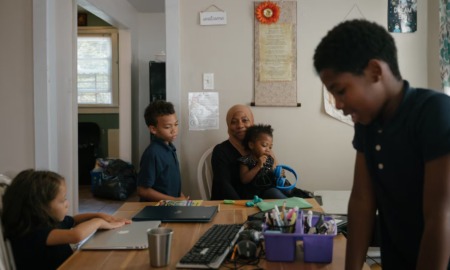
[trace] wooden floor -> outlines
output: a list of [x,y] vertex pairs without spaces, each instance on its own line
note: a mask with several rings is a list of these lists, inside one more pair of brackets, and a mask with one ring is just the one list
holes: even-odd
[[[112,200],[99,198],[93,196],[89,184],[84,186],[79,186],[79,213],[94,212],[102,212],[112,214],[125,202],[123,201]],[[134,193],[125,201],[140,201],[136,193]]]

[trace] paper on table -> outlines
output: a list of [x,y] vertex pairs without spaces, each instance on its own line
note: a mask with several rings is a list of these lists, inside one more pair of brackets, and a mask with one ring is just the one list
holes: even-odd
[[172,200],[161,200],[155,205],[158,206],[201,206],[203,201],[204,200],[182,200],[178,201]]
[[269,201],[263,201],[256,204],[259,208],[262,211],[266,211],[274,208],[275,206],[276,205],[281,207],[285,201],[286,203],[286,207],[291,208],[295,207],[296,206],[300,208],[300,209],[307,208],[312,208],[312,205],[302,198],[296,197],[292,197],[290,198],[284,199],[277,201],[267,202]]

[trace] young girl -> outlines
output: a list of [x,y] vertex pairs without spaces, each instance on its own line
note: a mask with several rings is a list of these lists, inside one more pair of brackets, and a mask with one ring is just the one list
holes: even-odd
[[286,195],[281,191],[275,187],[275,180],[273,172],[277,164],[275,157],[272,151],[273,141],[273,130],[270,125],[259,124],[249,127],[247,130],[243,142],[244,145],[251,153],[238,159],[240,166],[240,178],[242,183],[249,185],[248,188],[252,196],[257,195],[262,198],[267,199],[273,199],[286,198]]
[[3,208],[2,219],[5,235],[10,240],[17,269],[55,269],[63,263],[73,252],[70,245],[78,243],[87,237],[98,229],[111,229],[119,227],[132,221],[124,219],[119,219],[103,213],[87,213],[74,216],[66,216],[68,209],[68,203],[66,197],[66,187],[64,178],[56,173],[48,171],[37,171],[30,169],[21,172],[15,177],[3,196]]

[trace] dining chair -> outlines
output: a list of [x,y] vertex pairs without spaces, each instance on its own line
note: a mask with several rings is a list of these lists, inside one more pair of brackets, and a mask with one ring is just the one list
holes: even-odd
[[209,200],[211,198],[212,178],[213,180],[211,161],[212,152],[214,148],[214,146],[206,150],[201,157],[198,164],[197,171],[197,179],[200,193],[201,199],[205,200]]
[[[8,239],[5,238],[3,234],[3,230],[1,218],[2,208],[2,204],[0,204],[0,270],[14,270],[16,269],[14,260],[11,246]],[[4,176],[0,174],[0,187],[0,202],[2,199],[2,197],[8,185],[7,182],[2,181],[4,180]]]

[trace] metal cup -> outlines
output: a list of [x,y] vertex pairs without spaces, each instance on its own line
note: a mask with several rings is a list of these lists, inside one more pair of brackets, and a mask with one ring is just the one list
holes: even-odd
[[167,266],[170,262],[171,248],[171,244],[173,232],[172,228],[160,227],[159,228],[149,229],[147,232],[148,241],[149,245],[149,253],[150,263],[152,267],[160,267]]

